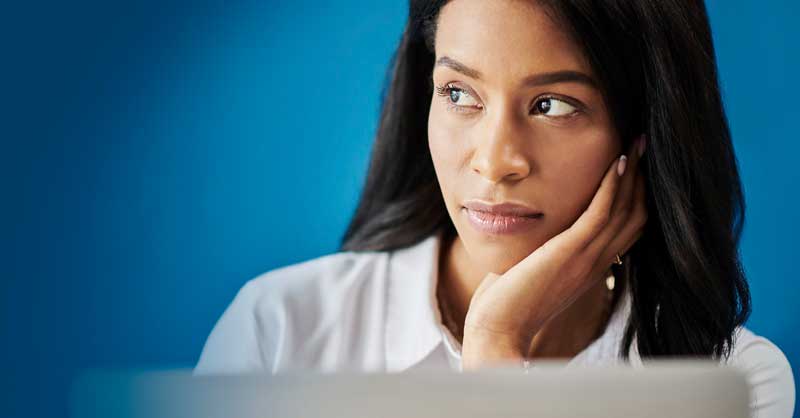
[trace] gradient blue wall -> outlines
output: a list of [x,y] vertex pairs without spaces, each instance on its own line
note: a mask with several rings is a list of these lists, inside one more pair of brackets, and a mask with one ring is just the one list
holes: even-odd
[[[2,162],[0,169],[4,201],[0,208],[2,227],[2,378],[0,416],[60,416],[66,412],[66,389],[76,373],[87,368],[192,367],[214,323],[245,280],[273,268],[334,252],[355,205],[367,165],[385,68],[403,28],[406,2],[339,1],[169,2],[34,4],[1,13],[3,47]],[[747,326],[777,343],[794,364],[796,376],[800,365],[799,310],[800,278],[796,272],[797,206],[798,110],[794,103],[800,92],[794,78],[800,71],[796,1],[761,2],[717,0],[708,3],[716,42],[723,90],[747,197],[748,211],[742,251],[752,287],[755,310]]]

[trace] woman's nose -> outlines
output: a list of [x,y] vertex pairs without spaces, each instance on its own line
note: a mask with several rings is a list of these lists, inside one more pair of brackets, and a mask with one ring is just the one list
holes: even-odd
[[493,183],[498,183],[504,180],[519,180],[528,176],[530,172],[530,164],[524,152],[524,139],[521,129],[517,128],[516,123],[509,114],[499,114],[492,119],[487,121],[485,130],[476,141],[472,158],[470,163],[472,170]]

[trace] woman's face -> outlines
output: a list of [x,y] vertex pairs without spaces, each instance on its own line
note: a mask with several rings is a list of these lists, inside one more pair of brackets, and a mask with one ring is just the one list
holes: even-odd
[[[430,150],[447,209],[472,264],[484,270],[501,274],[554,236],[571,226],[589,204],[611,162],[620,152],[621,146],[593,74],[578,45],[532,1],[453,0],[443,7],[439,16],[435,42],[436,62],[433,72],[434,92],[429,114],[428,134]],[[471,211],[463,207],[470,200],[491,204],[511,202],[525,206],[542,215],[528,221],[521,230],[501,232],[481,230],[470,221]]]

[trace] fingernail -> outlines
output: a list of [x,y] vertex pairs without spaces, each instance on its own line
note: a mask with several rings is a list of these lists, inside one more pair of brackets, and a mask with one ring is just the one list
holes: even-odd
[[617,168],[618,176],[622,176],[624,174],[626,167],[627,157],[624,155],[622,155],[619,160],[618,166]]
[[644,134],[640,136],[639,140],[638,153],[638,154],[640,158],[643,154],[645,150],[646,146],[646,137]]

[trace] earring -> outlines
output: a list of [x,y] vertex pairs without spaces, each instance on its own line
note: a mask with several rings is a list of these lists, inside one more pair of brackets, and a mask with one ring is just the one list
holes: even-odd
[[608,290],[607,293],[607,300],[609,304],[613,301],[615,284],[615,277],[613,273],[611,273],[606,279],[605,283]]

